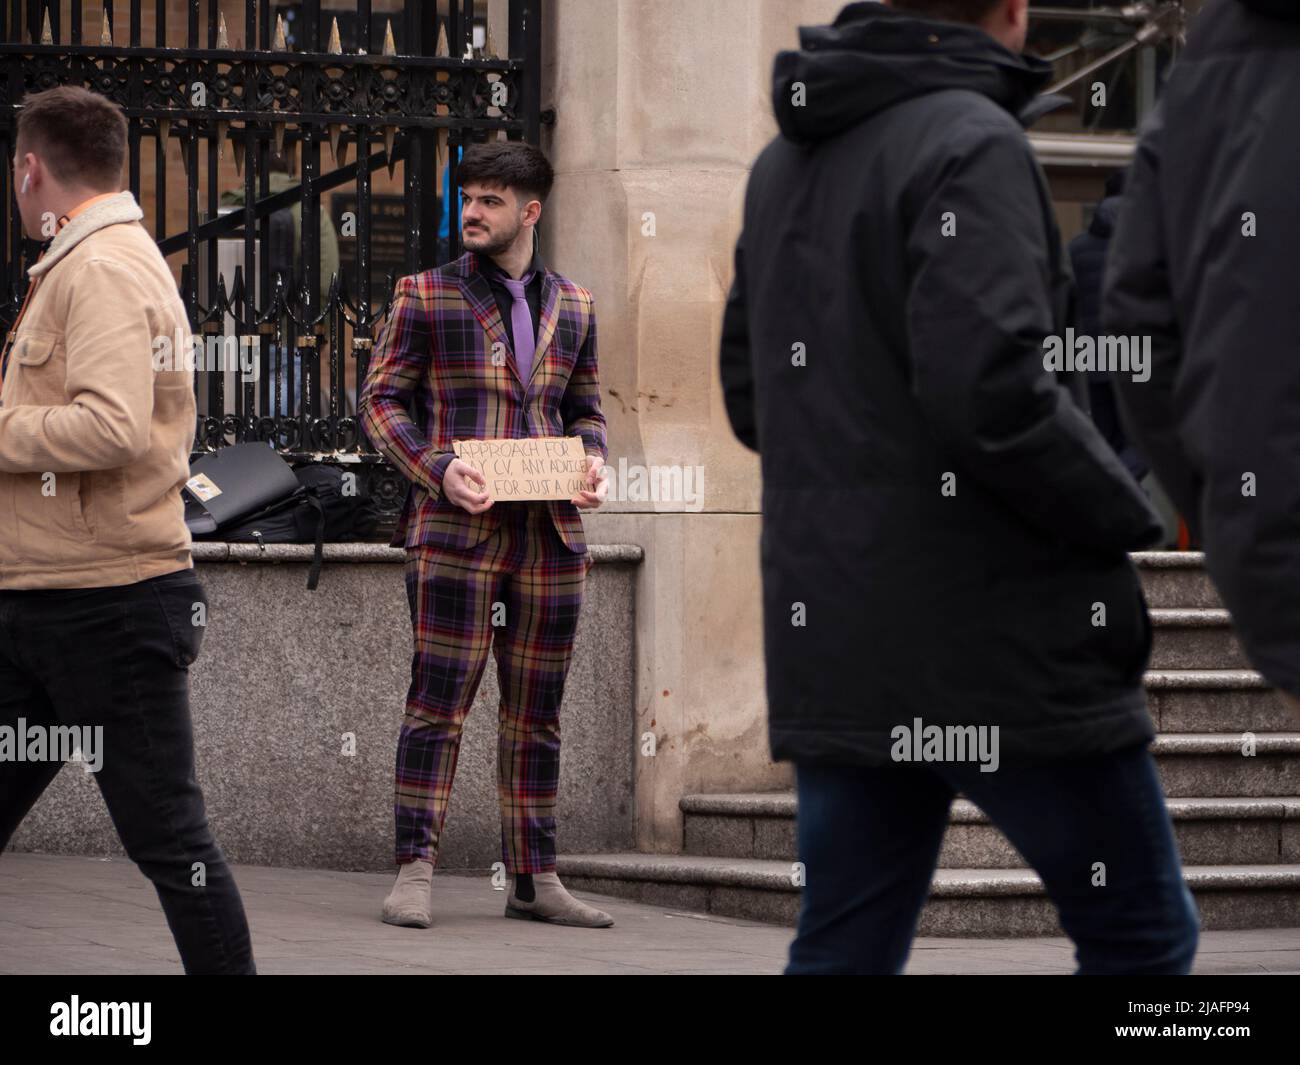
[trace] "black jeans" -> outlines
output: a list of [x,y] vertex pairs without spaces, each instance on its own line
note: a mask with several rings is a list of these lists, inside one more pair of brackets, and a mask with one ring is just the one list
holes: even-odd
[[798,852],[806,873],[797,935],[791,946],[787,974],[895,974],[903,969],[934,871],[953,798],[958,789],[983,810],[1038,873],[1068,935],[1074,940],[1080,974],[1181,975],[1190,971],[1198,940],[1198,913],[1183,879],[1177,848],[1152,758],[1144,744],[1106,755],[1031,767],[1003,766],[985,774],[975,764],[886,765],[878,768],[798,765]]
[[[242,901],[229,868],[212,835],[196,779],[187,669],[199,653],[207,602],[200,582],[191,568],[125,586],[68,590],[0,591],[0,725],[16,728],[21,718],[29,735],[34,727],[103,727],[96,779],[125,850],[156,889],[187,973],[253,973],[255,969]],[[61,761],[4,761],[0,761],[0,851],[61,767]]]

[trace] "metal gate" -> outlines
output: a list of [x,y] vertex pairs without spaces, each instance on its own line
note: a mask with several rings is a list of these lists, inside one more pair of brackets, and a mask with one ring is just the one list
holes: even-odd
[[370,446],[359,429],[355,411],[371,350],[389,308],[395,277],[427,268],[461,254],[454,163],[462,147],[489,138],[539,140],[540,0],[363,0],[329,9],[316,0],[293,3],[181,0],[96,4],[0,0],[0,143],[5,154],[0,190],[6,206],[0,321],[12,323],[40,244],[24,240],[10,181],[15,116],[25,94],[64,83],[102,93],[121,106],[129,121],[127,186],[146,209],[145,221],[175,270],[193,330],[204,340],[196,355],[196,454],[243,440],[271,441],[286,459],[344,463],[358,474],[358,490],[372,498],[380,536],[396,515],[407,485]]
[[1066,0],[1053,4],[1030,3],[1030,28],[1027,50],[1054,63],[1059,77],[1047,91],[1066,93],[1073,98],[1073,114],[1079,133],[1134,133],[1147,113],[1154,107],[1160,82],[1183,45],[1190,12],[1185,0],[1136,0],[1126,3],[1108,3],[1103,0]]

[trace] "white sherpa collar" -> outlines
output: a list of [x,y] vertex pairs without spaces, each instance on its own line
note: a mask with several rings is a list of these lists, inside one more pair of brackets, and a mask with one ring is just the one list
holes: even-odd
[[57,233],[43,257],[28,269],[29,276],[35,278],[46,272],[82,240],[91,234],[110,225],[143,219],[143,213],[130,191],[123,191],[94,205],[75,217]]

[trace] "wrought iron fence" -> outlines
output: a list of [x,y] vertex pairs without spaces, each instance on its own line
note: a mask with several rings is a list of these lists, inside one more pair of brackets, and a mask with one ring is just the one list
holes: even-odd
[[288,460],[349,463],[381,517],[378,532],[397,515],[406,483],[368,444],[357,423],[356,408],[371,348],[389,308],[394,280],[461,254],[454,161],[465,145],[491,137],[539,140],[540,0],[357,1],[346,9],[325,7],[317,0],[293,3],[181,0],[95,5],[0,0],[0,137],[7,163],[0,170],[0,193],[6,204],[0,322],[14,321],[39,244],[24,239],[11,185],[14,123],[24,95],[64,83],[86,87],[119,103],[129,122],[127,186],[146,209],[145,223],[175,268],[191,326],[205,341],[198,363],[196,453],[247,440],[271,441]]
[[1068,94],[1075,105],[1057,118],[1065,117],[1065,128],[1082,133],[1133,133],[1156,100],[1160,82],[1184,42],[1187,25],[1198,4],[1180,0],[1133,0],[1113,3],[1102,0],[1059,0],[1055,3],[1031,3],[1027,51],[1053,62],[1058,76],[1047,91]]

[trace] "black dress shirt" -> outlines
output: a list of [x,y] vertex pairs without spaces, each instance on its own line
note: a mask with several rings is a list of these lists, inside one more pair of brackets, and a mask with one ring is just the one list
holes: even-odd
[[[476,253],[480,269],[489,280],[503,324],[510,341],[512,354],[515,350],[512,314],[514,299],[504,282],[509,276],[490,257]],[[534,341],[538,340],[542,276],[545,268],[539,252],[535,251],[529,267],[533,277],[525,287],[525,297],[529,307],[533,326]],[[532,358],[533,352],[527,352],[528,358]]]

